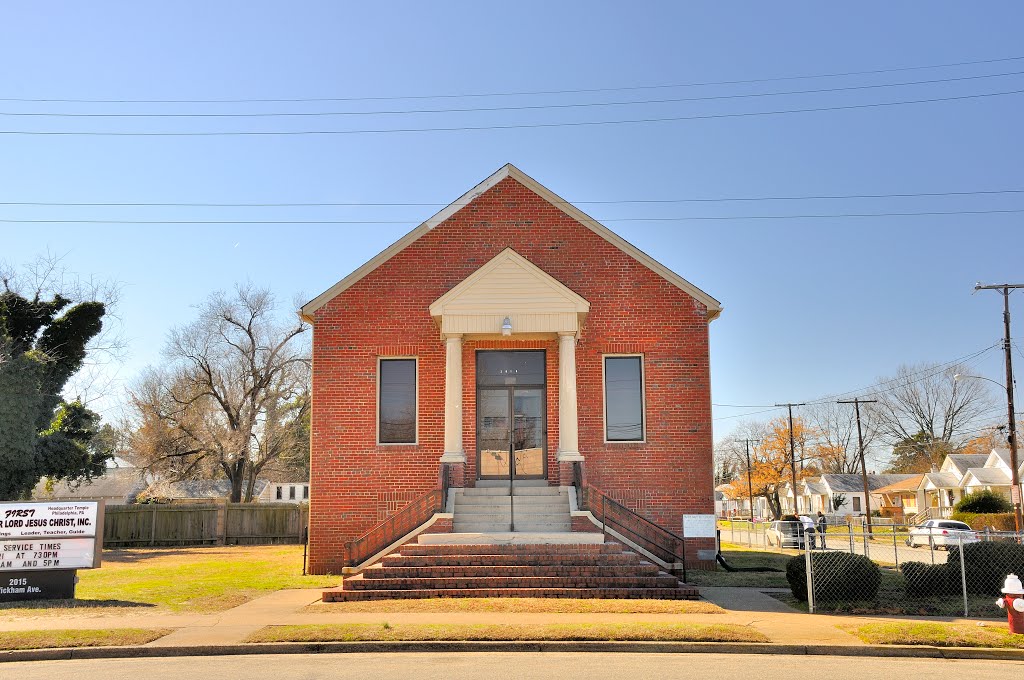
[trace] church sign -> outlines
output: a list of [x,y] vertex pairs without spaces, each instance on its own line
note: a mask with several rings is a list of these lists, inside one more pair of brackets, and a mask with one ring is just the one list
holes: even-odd
[[73,598],[77,569],[99,567],[101,562],[103,507],[100,502],[36,502],[0,503],[0,602],[33,599]]

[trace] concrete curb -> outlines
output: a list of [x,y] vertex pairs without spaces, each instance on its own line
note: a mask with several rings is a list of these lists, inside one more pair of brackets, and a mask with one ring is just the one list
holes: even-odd
[[571,652],[768,654],[902,658],[925,658],[1024,661],[1024,650],[981,648],[946,648],[927,646],[896,646],[794,645],[763,643],[618,642],[612,641],[539,641],[535,642],[469,641],[445,642],[418,641],[414,642],[335,642],[313,643],[268,643],[181,647],[103,647],[24,650],[0,652],[0,662],[96,659],[289,654],[418,652],[452,653],[469,652]]

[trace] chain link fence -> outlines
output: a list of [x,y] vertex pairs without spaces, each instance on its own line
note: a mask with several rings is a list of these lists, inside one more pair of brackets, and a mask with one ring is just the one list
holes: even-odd
[[[1024,533],[922,528],[907,530],[875,528],[872,532],[856,531],[822,533],[796,523],[787,523],[786,531],[803,538],[802,545],[794,550],[795,558],[787,564],[787,579],[797,600],[806,600],[809,612],[832,612],[956,616],[983,618],[1003,616],[995,603],[1008,574],[1024,575]],[[764,532],[769,542],[775,529],[769,526]]]
[[810,612],[835,612],[997,618],[1005,615],[995,604],[1008,573],[1024,577],[1024,533],[955,529],[941,523],[929,527],[875,526],[870,529],[858,522],[824,527],[810,522],[763,522],[737,521],[722,523],[720,541],[757,550],[766,550],[799,557],[787,563],[787,579],[796,598],[806,602]]

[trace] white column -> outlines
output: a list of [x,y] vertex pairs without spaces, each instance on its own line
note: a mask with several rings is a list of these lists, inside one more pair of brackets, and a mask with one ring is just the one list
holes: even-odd
[[559,436],[558,461],[582,461],[583,458],[579,451],[577,389],[576,378],[575,333],[568,332],[559,334]]
[[441,459],[441,463],[465,463],[466,459],[462,438],[463,418],[462,357],[462,335],[448,335],[446,339],[445,408],[445,443],[444,453]]

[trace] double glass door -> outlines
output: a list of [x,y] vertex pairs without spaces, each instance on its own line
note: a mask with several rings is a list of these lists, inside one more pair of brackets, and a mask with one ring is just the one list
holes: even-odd
[[477,421],[478,474],[481,479],[543,479],[546,475],[546,433],[544,371],[544,353],[540,351],[522,351],[518,352],[479,352],[478,359]]

